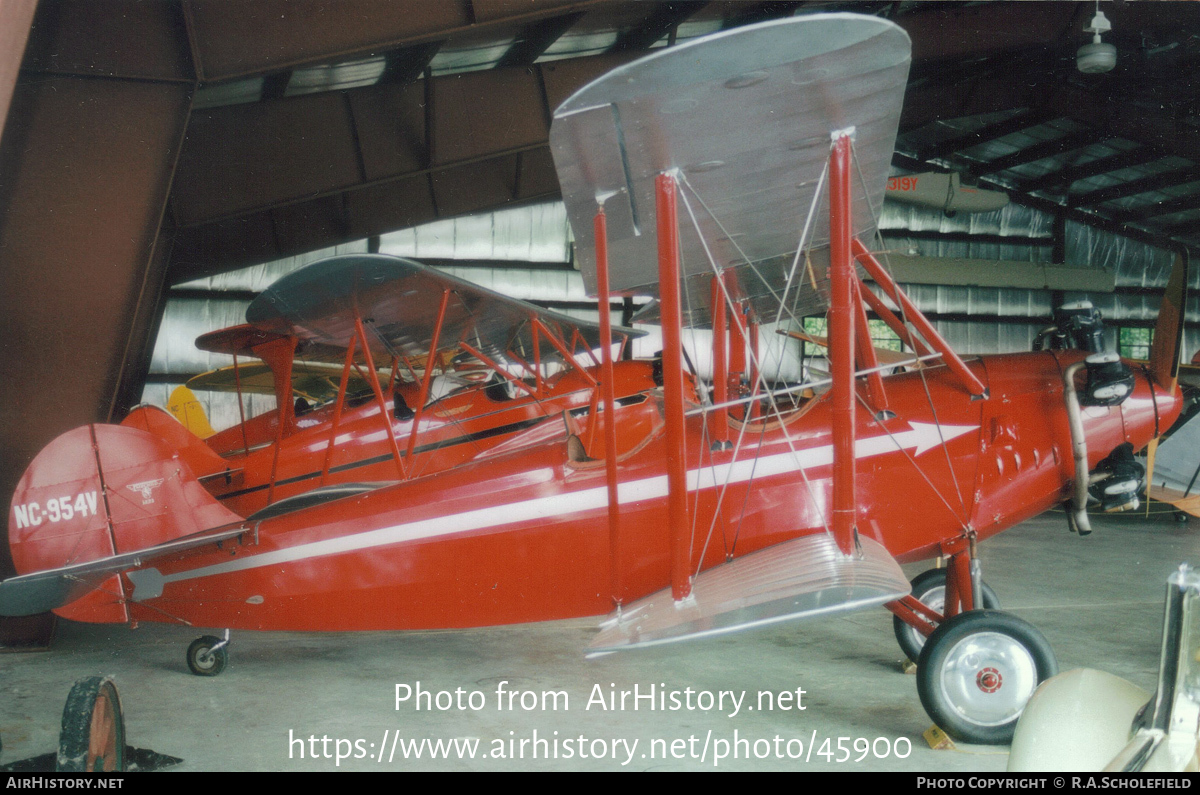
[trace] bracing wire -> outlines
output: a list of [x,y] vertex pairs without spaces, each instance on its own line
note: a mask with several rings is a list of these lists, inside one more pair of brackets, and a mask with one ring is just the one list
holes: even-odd
[[[686,192],[681,190],[680,195],[688,215],[697,234],[714,275],[719,276],[721,271],[703,234],[693,206]],[[783,437],[796,463],[804,482],[806,491],[815,504],[817,499],[801,461],[793,439],[784,425]],[[730,237],[724,226],[690,184],[684,178],[681,184],[686,185],[696,199],[726,236]],[[756,367],[757,375],[754,394],[750,399],[757,399],[759,382],[765,387],[765,369],[761,360],[751,350],[750,355]],[[782,418],[783,414],[771,390],[765,388],[764,392],[771,408],[771,415]],[[733,472],[731,467],[718,493],[718,509],[723,503]],[[743,338],[748,338],[748,331],[737,311],[731,313],[731,321],[737,324],[738,329]],[[743,423],[734,447],[733,461],[741,449],[746,429],[749,423]],[[717,280],[724,301],[732,307],[735,303],[722,279]],[[704,547],[705,551],[714,531],[717,520],[720,515],[719,510],[714,515]],[[751,263],[750,267],[778,301],[779,296]],[[821,520],[826,532],[830,530],[827,520],[822,513]],[[738,523],[739,527],[744,516],[739,516]],[[715,466],[713,470],[714,482],[716,481]],[[739,247],[739,252],[749,262]],[[756,461],[758,455],[756,450]]]
[[[935,425],[953,485],[964,516],[968,513],[965,499],[960,488],[943,434],[935,403],[930,392],[924,368],[918,368],[918,372]],[[886,250],[883,246],[882,236],[879,230],[879,209],[871,201],[871,195],[866,183],[856,151],[851,147],[851,154],[858,180],[866,199],[876,237],[879,241],[885,268],[895,281]],[[909,325],[903,305],[897,301],[900,319],[905,326]]]

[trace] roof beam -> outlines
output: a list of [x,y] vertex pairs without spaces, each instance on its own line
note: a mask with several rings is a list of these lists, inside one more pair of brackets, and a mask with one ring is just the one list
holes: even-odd
[[1153,147],[1140,146],[1135,149],[1129,150],[1049,173],[1041,177],[1021,182],[1020,186],[1022,190],[1029,192],[1041,191],[1060,186],[1067,189],[1076,182],[1096,176],[1143,165],[1160,159],[1164,156]]
[[262,88],[261,99],[265,101],[279,99],[284,97],[292,76],[292,70],[286,70],[264,76]]
[[[791,1],[787,2],[780,2],[762,3],[757,6],[746,8],[723,19],[722,30],[725,30],[746,25],[792,15],[796,9],[803,5],[803,2]],[[860,13],[875,13],[870,9],[863,9]]]
[[[338,96],[308,95],[272,102],[214,108],[195,115],[181,159],[181,178],[175,181],[172,220],[176,236],[169,281],[174,283],[331,245],[351,237],[365,237],[455,215],[560,196],[548,145],[548,109],[578,87],[627,59],[628,55],[604,55],[435,78],[420,84],[377,85],[340,91]],[[279,133],[268,142],[255,142],[255,132],[267,123]],[[432,161],[427,153],[435,131],[438,143]],[[244,188],[229,192],[231,178]]]
[[1069,196],[1069,207],[1084,207],[1097,205],[1120,198],[1125,198],[1147,192],[1189,183],[1200,179],[1200,167],[1194,166],[1186,169],[1163,172],[1140,179],[1120,183],[1108,187]]
[[1195,239],[1200,239],[1200,219],[1191,219],[1176,223],[1171,224],[1160,227],[1168,234]]
[[962,232],[943,232],[935,230],[912,230],[895,228],[879,229],[884,238],[908,238],[918,240],[931,240],[985,244],[1051,247],[1054,243],[1054,238],[1049,236],[1039,237]]
[[950,2],[946,3],[916,3],[912,11],[896,17],[895,21],[904,28],[913,41],[913,61],[944,61],[951,63],[967,58],[1029,50],[1039,51],[1064,39],[1077,15],[1087,14],[1081,4],[1063,3],[986,3],[974,4]]
[[[910,88],[906,96],[901,132],[911,131],[931,122],[1027,106],[1047,114],[1046,118],[1066,117],[1082,125],[1107,131],[1110,137],[1118,137],[1153,147],[1162,153],[1192,159],[1200,148],[1200,131],[1170,116],[1128,103],[1119,93],[1120,87],[1110,83],[1095,83],[1085,86],[1063,79],[1062,68],[1031,72],[1028,81],[1020,81],[1001,70],[977,80],[931,80],[926,84]],[[946,141],[920,155],[924,158],[943,156],[970,146],[970,136],[962,136],[956,141]],[[987,128],[976,133],[978,137],[997,137],[1017,129],[1005,129],[1006,122],[1000,122],[995,130]],[[1012,125],[1020,125],[1015,116]]]
[[[546,19],[612,5],[611,0],[575,0],[564,3],[540,2],[439,2],[397,3],[387,2],[297,3],[290,0],[258,0],[252,3],[230,3],[225,0],[188,0],[183,6],[195,45],[201,82],[228,80],[274,71],[359,58],[369,54],[464,36],[482,37],[494,32],[506,32]],[[165,4],[139,3],[150,8]]]
[[621,33],[607,52],[613,53],[648,49],[678,25],[703,7],[703,3],[667,3],[657,6],[641,24]]
[[444,39],[395,49],[385,54],[385,68],[376,84],[405,84],[417,79],[426,69],[444,44]]
[[944,140],[920,153],[921,159],[942,159],[968,148],[1044,123],[1052,116],[1045,108],[1034,108],[1019,113],[1009,118],[970,132]]
[[948,85],[932,81],[925,85],[908,89],[906,93],[900,124],[901,135],[934,122],[982,114],[1010,111],[1016,108],[1031,108],[1039,105],[1038,87],[1025,84],[1018,85],[1005,75],[991,75],[976,81],[959,81]]
[[[1113,221],[1096,213],[1086,211],[1070,205],[1064,205],[1050,199],[1014,190],[992,178],[984,177],[991,188],[1006,193],[1012,201],[1052,215],[1061,213],[1065,219],[1131,239],[1149,245],[1169,250],[1179,250],[1182,246],[1196,252],[1196,247],[1162,233],[1154,233]],[[907,170],[918,171],[933,168],[944,172],[950,169],[927,163],[897,150],[893,157],[893,165]]]
[[977,176],[983,176],[999,172],[1082,148],[1105,139],[1107,135],[1100,130],[1083,129],[1056,139],[1044,141],[1021,149],[1008,155],[997,158],[993,160],[971,165],[971,172]]
[[1093,90],[1058,80],[1048,95],[1047,106],[1059,114],[1086,126],[1106,130],[1110,137],[1118,137],[1157,148],[1164,153],[1194,161],[1200,149],[1200,130],[1163,113],[1129,103],[1115,88],[1098,82]]
[[1126,210],[1114,211],[1108,214],[1116,220],[1124,222],[1133,222],[1144,221],[1148,219],[1196,209],[1200,209],[1200,194],[1192,194],[1174,199],[1158,202],[1154,202],[1147,205]]
[[581,11],[532,23],[525,26],[517,36],[513,44],[497,63],[497,68],[531,65],[585,14]]

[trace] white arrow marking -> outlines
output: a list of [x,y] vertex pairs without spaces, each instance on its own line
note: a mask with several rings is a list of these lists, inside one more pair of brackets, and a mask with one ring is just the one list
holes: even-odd
[[[755,477],[763,477],[817,467],[831,465],[833,460],[833,446],[826,446],[804,449],[728,464],[688,471],[688,489],[711,488],[726,482],[733,483],[743,482]],[[940,426],[927,423],[911,422],[910,430],[855,440],[855,459],[862,459],[906,449],[915,448],[914,458],[931,449],[976,429],[980,426]],[[626,502],[622,494],[621,502]]]

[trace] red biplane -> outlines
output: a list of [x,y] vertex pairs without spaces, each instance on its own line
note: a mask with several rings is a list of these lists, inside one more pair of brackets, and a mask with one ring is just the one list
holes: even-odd
[[[241,359],[258,358],[264,363],[249,371],[269,384],[279,407],[199,441],[163,410],[150,406],[137,407],[121,424],[155,434],[177,449],[194,474],[224,505],[240,515],[255,518],[270,505],[272,514],[348,492],[344,484],[410,479],[458,465],[548,417],[567,411],[596,417],[599,326],[527,304],[407,260],[379,255],[350,255],[317,262],[278,281],[258,297],[246,311],[250,323],[203,335],[196,342],[200,349],[234,356],[233,376],[199,381],[233,382],[242,406]],[[654,388],[654,362],[633,360],[614,363],[615,391],[622,406]],[[320,383],[333,381],[335,400],[316,406]],[[588,449],[597,453],[596,422],[589,423],[583,436]],[[390,362],[391,375],[383,385],[375,369],[378,362]],[[625,340],[644,333],[620,328]],[[354,361],[358,351],[365,352],[362,367]]]
[[[976,543],[1068,499],[1075,527],[1086,532],[1089,486],[1117,506],[1138,484],[1125,459],[1171,424],[1181,407],[1175,380],[1184,279],[1177,278],[1164,304],[1150,368],[1070,350],[961,359],[898,288],[870,245],[888,176],[910,57],[908,35],[885,19],[833,13],[763,23],[657,51],[582,88],[555,112],[551,143],[587,283],[605,307],[611,294],[657,294],[664,338],[661,385],[617,411],[615,364],[607,344],[586,411],[546,418],[440,472],[367,484],[335,499],[292,502],[256,517],[234,513],[205,490],[180,448],[137,428],[92,425],[64,434],[33,462],[13,498],[8,537],[20,575],[0,584],[0,613],[55,611],[83,621],[168,621],[246,629],[330,630],[447,628],[610,614],[589,651],[604,653],[811,615],[883,605],[896,615],[898,640],[918,662],[918,691],[934,720],[958,738],[1003,743],[1037,683],[1055,671],[1054,655],[1036,628],[991,609],[975,555]],[[251,334],[314,339],[370,376],[375,362],[397,354],[384,327],[400,297],[361,279],[321,280],[300,304],[250,314]],[[760,325],[787,326],[816,313],[828,313],[830,379],[782,384],[756,344]],[[866,307],[892,326],[923,366],[886,376],[868,340]],[[712,330],[712,388],[687,380],[680,337],[696,326]],[[216,673],[226,660],[228,636],[194,642],[188,660],[198,673]],[[897,564],[941,556],[948,567],[908,582]],[[866,286],[860,268],[874,280],[885,299]],[[611,332],[601,311],[601,342]],[[377,386],[376,411],[388,409]]]

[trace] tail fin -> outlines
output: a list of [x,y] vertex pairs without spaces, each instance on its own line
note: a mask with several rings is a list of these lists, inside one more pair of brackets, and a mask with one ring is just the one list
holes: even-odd
[[166,409],[189,431],[201,440],[207,439],[215,433],[207,417],[203,407],[194,394],[187,386],[178,386],[169,396]]
[[[40,452],[23,475],[14,494],[8,524],[9,544],[18,573],[27,574],[134,552],[205,529],[242,521],[205,491],[184,459],[161,438],[140,429],[125,426],[87,425],[61,435]],[[128,621],[126,584],[115,574],[90,593],[56,612],[63,617],[84,621],[105,622]]]
[[161,439],[185,461],[197,477],[202,478],[228,469],[228,463],[197,435],[168,412],[155,406],[145,405],[135,409],[119,424],[147,432]]
[[1188,278],[1188,254],[1182,250],[1176,258],[1160,308],[1151,344],[1150,363],[1151,375],[1157,385],[1168,391],[1174,391],[1177,384],[1182,349]]

